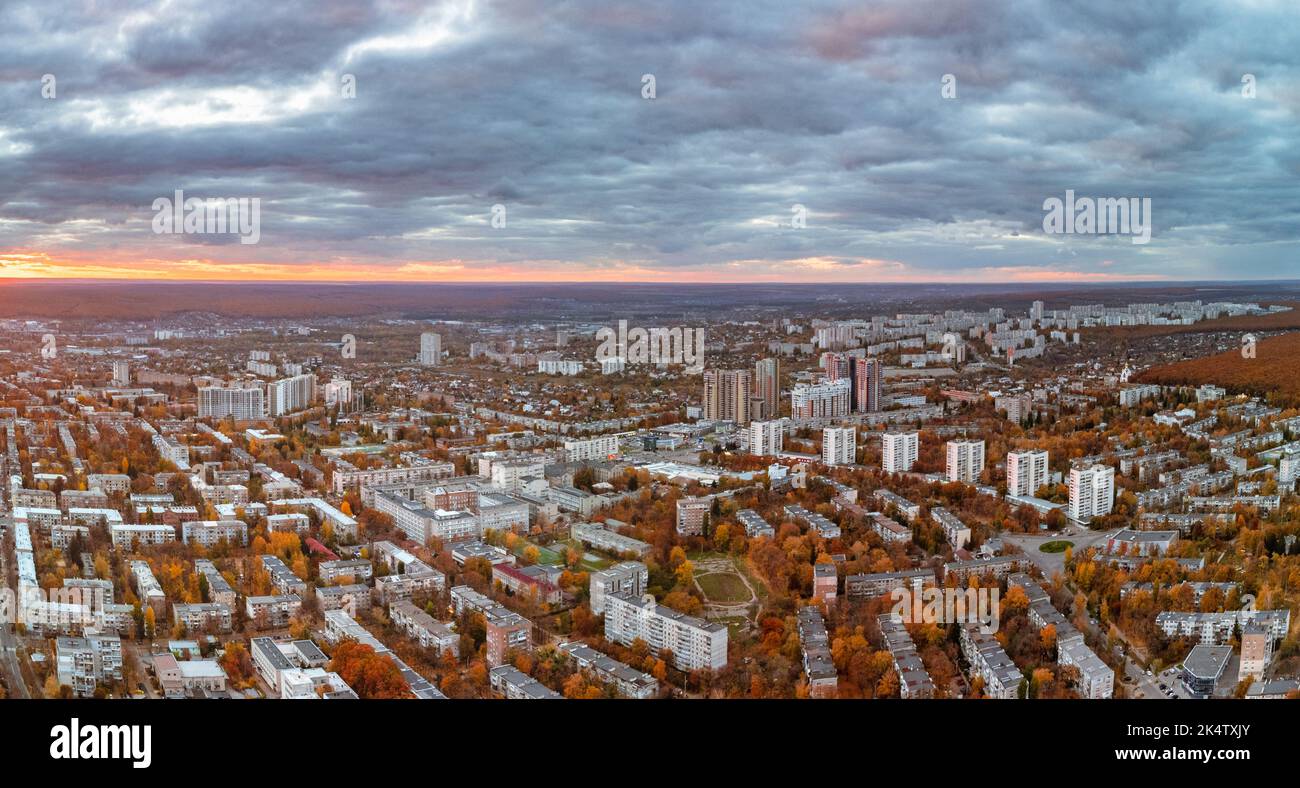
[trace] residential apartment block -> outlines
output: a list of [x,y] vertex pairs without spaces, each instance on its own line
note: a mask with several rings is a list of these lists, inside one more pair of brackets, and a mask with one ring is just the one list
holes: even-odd
[[606,600],[605,623],[606,638],[627,646],[638,638],[646,642],[654,653],[667,648],[672,651],[675,667],[685,671],[700,669],[720,669],[727,664],[727,627],[705,621],[626,593],[608,595]]

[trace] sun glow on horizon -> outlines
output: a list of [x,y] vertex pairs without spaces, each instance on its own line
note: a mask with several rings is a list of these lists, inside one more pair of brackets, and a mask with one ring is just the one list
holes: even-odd
[[723,265],[658,267],[635,261],[613,260],[597,265],[551,260],[511,263],[459,260],[414,260],[400,263],[349,260],[295,263],[218,260],[199,256],[169,259],[123,253],[107,259],[103,254],[51,254],[40,250],[14,249],[0,252],[0,280],[71,279],[213,281],[340,282],[544,282],[605,283],[630,282],[702,284],[709,283],[970,283],[974,282],[1087,283],[1165,281],[1168,277],[1152,274],[1061,270],[1043,266],[1013,266],[960,269],[947,276],[916,269],[896,260],[845,260],[817,257],[790,260],[737,260]]

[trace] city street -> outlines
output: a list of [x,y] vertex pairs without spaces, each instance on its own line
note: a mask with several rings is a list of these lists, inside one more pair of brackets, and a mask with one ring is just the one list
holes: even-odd
[[[5,675],[11,696],[23,699],[30,699],[30,694],[23,678],[17,654],[18,641],[13,631],[13,625],[9,622],[0,623],[0,657],[3,661]],[[6,577],[8,570],[8,560],[7,556],[0,555],[0,577]]]
[[1000,535],[1004,543],[1015,545],[1023,551],[1028,559],[1038,566],[1048,580],[1064,569],[1065,553],[1044,553],[1039,548],[1043,543],[1060,540],[1073,542],[1073,554],[1079,554],[1089,547],[1104,541],[1118,531],[1091,531],[1071,526],[1069,535],[1065,531],[1036,534],[1021,534],[1005,532]]
[[23,679],[17,655],[17,641],[10,624],[2,624],[0,628],[0,647],[3,651],[3,661],[7,684],[13,697],[24,699],[31,698]]

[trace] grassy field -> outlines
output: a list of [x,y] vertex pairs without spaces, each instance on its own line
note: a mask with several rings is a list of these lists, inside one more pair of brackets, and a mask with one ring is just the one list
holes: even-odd
[[738,575],[730,573],[714,573],[696,576],[696,580],[703,592],[710,602],[723,605],[740,604],[750,601],[751,595],[743,581]]
[[1054,540],[1043,543],[1039,548],[1040,551],[1046,553],[1061,553],[1074,546],[1073,542],[1066,540]]
[[588,552],[584,552],[580,563],[580,567],[589,572],[602,570],[609,567],[615,563],[614,560],[598,556]]
[[538,563],[545,565],[555,565],[564,563],[564,558],[563,554],[554,550],[544,547],[538,546],[521,539],[516,544],[513,552],[516,556],[523,557],[526,550],[531,546],[536,547],[539,552]]
[[728,638],[735,640],[743,637],[752,630],[752,623],[745,618],[725,617],[720,618],[711,619],[712,623],[717,623],[725,625],[728,629]]
[[[616,562],[614,560],[597,555],[589,551],[578,541],[557,542],[550,548],[537,546],[540,552],[539,563],[550,565],[561,564],[565,562],[565,554],[570,547],[576,549],[583,555],[579,563],[579,568],[588,572],[601,570],[607,568]],[[514,551],[516,555],[522,556],[529,543],[521,542]]]

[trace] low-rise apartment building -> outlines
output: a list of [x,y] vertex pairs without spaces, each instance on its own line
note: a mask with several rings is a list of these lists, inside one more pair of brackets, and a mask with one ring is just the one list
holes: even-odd
[[189,632],[229,632],[232,628],[232,609],[224,603],[211,602],[188,604],[177,603],[172,605],[174,622],[182,626]]
[[655,697],[659,690],[658,682],[653,676],[635,669],[584,644],[577,642],[565,642],[558,645],[558,650],[572,657],[579,669],[587,671],[602,683],[613,687],[615,692],[621,697],[637,699],[647,699]]
[[250,596],[245,598],[245,611],[248,618],[258,629],[277,628],[288,626],[290,619],[301,610],[301,598],[295,594],[284,594],[280,595]]
[[190,544],[197,544],[206,547],[212,547],[224,541],[230,544],[241,545],[247,545],[248,524],[238,520],[223,520],[213,521],[195,520],[182,523],[183,541]]
[[459,654],[459,636],[450,625],[440,622],[407,600],[399,600],[390,604],[389,611],[393,624],[418,643],[423,648],[433,649],[439,654],[449,654],[456,658]]

